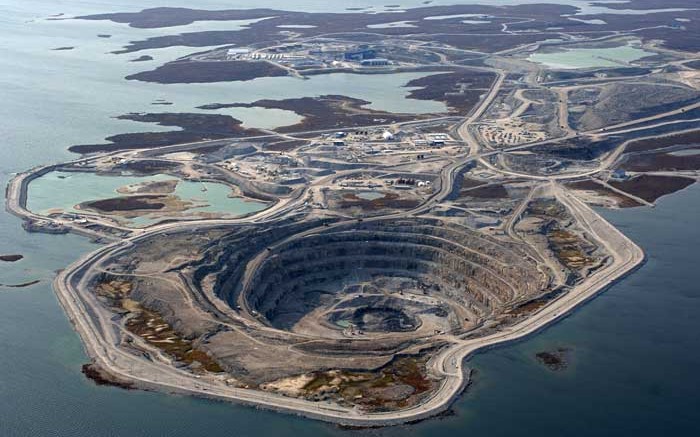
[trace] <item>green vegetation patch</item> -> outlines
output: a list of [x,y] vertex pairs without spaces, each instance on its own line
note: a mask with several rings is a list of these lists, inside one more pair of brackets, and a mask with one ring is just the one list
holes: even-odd
[[566,267],[571,270],[578,270],[582,268],[593,264],[595,260],[587,254],[583,247],[583,240],[575,234],[569,231],[555,227],[548,231],[547,236],[549,242],[550,248],[554,253],[557,259]]
[[331,399],[341,404],[356,405],[367,411],[383,411],[404,408],[416,404],[422,395],[434,388],[435,382],[427,377],[425,365],[427,361],[427,357],[401,357],[394,360],[378,371],[374,372],[356,372],[340,370],[335,370],[313,373],[313,379],[302,388],[305,397],[315,400],[324,400]]
[[126,327],[128,331],[142,338],[151,345],[161,350],[179,362],[189,365],[195,373],[209,372],[219,373],[225,370],[210,356],[205,352],[194,347],[191,341],[183,338],[156,312],[141,308],[137,309],[133,308],[132,315],[126,322]]
[[110,306],[118,308],[124,312],[128,318],[125,324],[127,330],[170,356],[178,362],[188,365],[196,373],[210,372],[219,373],[225,370],[206,352],[193,346],[192,341],[181,337],[157,312],[143,308],[139,303],[129,298],[134,288],[133,282],[109,275],[105,275],[102,280],[95,287],[95,294],[106,300]]
[[567,217],[566,208],[554,199],[534,199],[528,206],[527,212],[529,215],[549,217],[562,219]]

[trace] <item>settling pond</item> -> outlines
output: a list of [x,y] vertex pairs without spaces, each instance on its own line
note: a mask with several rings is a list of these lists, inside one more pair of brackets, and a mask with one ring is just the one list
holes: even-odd
[[219,214],[225,217],[238,217],[265,209],[270,204],[231,196],[233,190],[228,186],[218,183],[206,183],[189,181],[170,175],[161,174],[150,176],[105,176],[87,172],[69,172],[55,171],[42,176],[29,184],[27,206],[30,211],[43,215],[60,212],[76,213],[83,212],[75,207],[85,202],[124,196],[118,189],[127,186],[152,182],[178,180],[177,184],[173,192],[169,194],[194,205],[186,210],[175,214],[160,211],[140,212],[138,217],[126,219],[106,214],[132,227],[145,227],[165,219],[196,218],[205,214]]
[[574,69],[593,68],[616,67],[626,67],[631,63],[645,57],[655,55],[655,53],[649,52],[637,47],[630,45],[624,45],[619,47],[599,48],[575,48],[549,53],[542,52],[531,54],[527,60],[541,64],[550,68],[561,69]]

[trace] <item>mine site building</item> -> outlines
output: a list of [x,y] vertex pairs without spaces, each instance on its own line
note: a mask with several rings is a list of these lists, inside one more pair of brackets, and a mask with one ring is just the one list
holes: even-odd
[[230,58],[239,58],[250,55],[250,49],[246,47],[234,47],[236,48],[228,49],[226,52],[226,56]]
[[250,54],[250,49],[241,47],[242,48],[232,48],[227,50],[227,55],[230,56],[237,56],[246,55]]
[[448,135],[441,133],[436,133],[432,134],[428,134],[428,136],[430,139],[437,140],[441,140],[445,141],[449,139]]
[[622,169],[618,169],[614,170],[611,176],[614,179],[626,179],[627,176],[625,171]]
[[376,58],[376,52],[372,49],[361,49],[363,50],[348,51],[344,53],[344,59],[347,61],[360,61],[372,59]]
[[361,66],[369,67],[376,66],[386,66],[390,63],[388,59],[381,58],[378,58],[374,59],[369,59],[361,61]]

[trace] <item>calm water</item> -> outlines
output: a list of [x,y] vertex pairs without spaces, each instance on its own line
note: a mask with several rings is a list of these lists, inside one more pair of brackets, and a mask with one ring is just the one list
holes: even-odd
[[385,196],[385,193],[373,191],[363,191],[359,192],[354,193],[358,198],[366,200],[375,200],[381,198]]
[[603,67],[616,67],[625,66],[632,62],[647,56],[655,55],[642,49],[628,45],[623,46],[606,48],[579,48],[550,53],[536,53],[528,57],[530,61],[539,63],[552,68],[568,69]]
[[[173,176],[163,174],[150,176],[103,176],[92,173],[56,172],[49,173],[31,182],[28,188],[28,209],[33,212],[44,214],[54,212],[58,209],[67,212],[80,212],[74,207],[83,202],[124,196],[116,190],[129,185],[158,181],[179,180],[172,195],[184,201],[192,203],[192,208],[177,214],[172,217],[195,217],[199,213],[219,213],[229,217],[241,216],[267,208],[267,203],[232,197],[232,189],[224,184],[204,183],[186,181]],[[115,218],[136,227],[146,226],[169,217],[166,213],[145,214],[131,220]]]
[[[555,436],[595,436],[698,435],[700,428],[695,418],[700,402],[699,351],[700,274],[695,247],[700,244],[700,190],[697,186],[662,200],[657,208],[604,213],[642,246],[650,256],[647,265],[565,320],[529,341],[476,356],[470,363],[479,371],[474,387],[455,404],[455,416],[410,426],[415,435],[478,436],[524,435]],[[175,396],[96,387],[79,373],[86,358],[78,340],[49,287],[55,271],[96,246],[77,236],[54,236],[23,233],[19,219],[0,212],[0,253],[21,253],[27,258],[17,263],[0,263],[0,283],[10,284],[39,279],[41,283],[24,289],[0,289],[0,436],[206,436],[353,435],[334,427],[302,419],[225,404]],[[140,31],[109,23],[25,22],[57,13],[75,14],[130,10],[163,5],[192,5],[184,0],[151,1],[121,0],[97,0],[65,2],[0,0],[0,134],[0,182],[3,186],[13,172],[71,157],[64,149],[73,143],[99,141],[109,134],[156,129],[152,126],[109,118],[125,112],[153,110],[149,103],[159,97],[176,103],[166,110],[190,110],[195,105],[222,100],[221,91],[229,87],[232,100],[240,89],[228,84],[198,87],[160,86],[121,81],[122,76],[152,65],[124,63],[125,58],[106,54],[126,41],[145,36]],[[535,362],[533,353],[561,346],[573,348],[571,368],[560,373],[550,373]],[[339,9],[333,2],[317,0],[284,2],[286,8],[317,10]],[[183,47],[148,52],[161,62],[190,52]],[[283,4],[269,0],[241,0],[235,6],[271,6]],[[342,7],[391,4],[383,0],[343,1]],[[283,85],[256,86],[261,96],[247,95],[248,100],[267,97],[266,91],[278,92]],[[231,6],[230,1],[198,1],[197,6],[216,8]],[[406,427],[372,432],[381,435],[406,435]],[[75,51],[53,52],[50,48],[71,45],[78,47]],[[311,87],[286,91],[299,96],[315,90]],[[113,39],[98,39],[97,33],[114,33]],[[382,84],[373,84],[365,93],[373,94]],[[223,26],[220,22],[196,26]],[[160,35],[167,30],[148,31]],[[418,5],[417,0],[401,4]]]

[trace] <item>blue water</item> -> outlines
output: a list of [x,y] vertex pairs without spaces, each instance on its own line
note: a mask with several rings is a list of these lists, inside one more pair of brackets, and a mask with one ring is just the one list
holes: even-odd
[[188,219],[197,218],[199,214],[216,214],[225,217],[238,217],[265,209],[270,204],[234,196],[231,187],[223,184],[194,182],[163,174],[148,176],[106,176],[85,172],[60,172],[56,170],[32,181],[28,186],[28,196],[27,207],[30,211],[44,215],[56,212],[80,213],[79,204],[86,202],[123,196],[118,189],[132,185],[156,181],[176,180],[177,184],[171,195],[191,204],[183,211],[173,212],[151,212],[127,219],[117,214],[104,214],[128,226],[144,227],[166,219]]
[[596,68],[605,67],[620,67],[628,64],[632,64],[642,58],[655,54],[630,45],[622,45],[624,46],[605,48],[595,48],[591,49],[585,48],[568,49],[550,53],[535,53],[529,56],[528,60],[539,63],[551,68],[558,69]]
[[[647,251],[648,261],[641,269],[566,319],[528,341],[479,355],[469,362],[478,372],[473,387],[454,405],[455,415],[410,426],[360,433],[384,435],[461,436],[595,436],[700,435],[697,413],[700,405],[700,347],[700,275],[695,247],[700,246],[700,188],[696,186],[661,200],[657,208],[602,212]],[[233,405],[162,394],[97,387],[81,375],[80,366],[87,361],[79,340],[57,302],[49,285],[57,270],[96,247],[82,237],[24,233],[20,221],[4,212],[0,212],[0,254],[21,253],[27,258],[16,263],[0,263],[0,283],[10,284],[39,279],[39,284],[23,289],[0,288],[0,436],[215,436],[350,435],[355,433],[307,420]],[[155,1],[118,0],[49,1],[45,0],[0,0],[0,135],[0,184],[5,185],[13,172],[70,158],[66,148],[74,143],[99,141],[109,134],[156,128],[109,118],[124,112],[147,110],[153,97],[170,99],[169,89],[178,91],[174,111],[211,101],[205,89],[151,88],[149,84],[121,83],[125,72],[144,68],[105,54],[131,37],[133,29],[106,23],[28,23],[24,21],[62,12],[74,14],[129,10],[163,4]],[[562,346],[572,348],[572,366],[559,373],[550,372],[536,362],[533,353]],[[283,3],[286,8],[337,8],[332,2],[312,0]],[[188,52],[181,48],[156,51],[158,63]],[[343,2],[343,6],[391,4],[387,1],[365,0]],[[198,7],[226,7],[234,2],[201,1]],[[235,4],[265,6],[283,2],[245,0]],[[76,51],[52,52],[49,48],[76,44]],[[97,39],[96,33],[115,33],[113,39]],[[183,0],[166,0],[169,5],[193,5]]]

